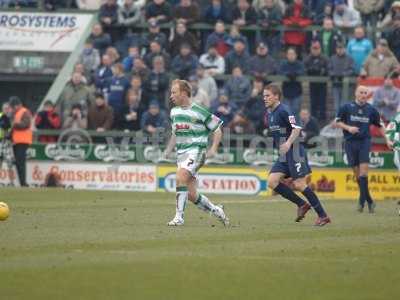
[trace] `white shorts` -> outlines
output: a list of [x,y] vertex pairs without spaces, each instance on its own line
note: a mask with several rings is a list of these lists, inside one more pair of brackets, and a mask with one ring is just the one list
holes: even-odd
[[197,151],[190,151],[180,154],[177,155],[177,163],[178,169],[184,169],[188,170],[193,177],[197,178],[197,173],[199,170],[204,164],[206,156],[206,152],[205,151],[201,151],[195,150]]
[[397,167],[399,170],[400,172],[400,150],[395,149],[394,152],[394,163]]

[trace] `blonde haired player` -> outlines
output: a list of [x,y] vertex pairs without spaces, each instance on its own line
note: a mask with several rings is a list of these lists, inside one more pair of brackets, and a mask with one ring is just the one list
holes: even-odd
[[[165,157],[169,155],[175,145],[177,150],[176,198],[176,212],[175,217],[166,225],[171,226],[177,226],[184,225],[184,212],[187,201],[189,200],[195,204],[200,209],[213,215],[226,226],[230,223],[223,209],[223,206],[215,205],[204,195],[197,192],[197,173],[204,163],[206,157],[211,157],[215,155],[222,137],[221,120],[212,114],[205,108],[191,101],[191,86],[186,80],[173,80],[171,88],[171,94],[170,98],[175,106],[171,111],[170,116],[172,127],[172,134],[171,139],[164,153]],[[213,135],[213,141],[211,146],[207,153],[208,140],[211,132]]]

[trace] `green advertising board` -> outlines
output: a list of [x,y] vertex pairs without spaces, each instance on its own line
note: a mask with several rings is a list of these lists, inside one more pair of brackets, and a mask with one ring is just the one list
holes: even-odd
[[[168,159],[162,158],[162,148],[153,146],[117,145],[97,144],[93,145],[77,144],[70,145],[56,144],[33,144],[29,150],[29,158],[35,160],[50,161],[79,161],[100,162],[155,163],[175,163],[174,154]],[[224,165],[239,165],[270,166],[277,158],[277,156],[264,150],[246,148],[244,149],[232,148],[228,150],[220,152],[217,156],[206,161],[207,164]],[[323,153],[321,152],[309,152],[308,159],[311,166],[329,168],[347,168],[347,160],[345,155],[331,151]],[[377,169],[395,169],[394,156],[392,152],[370,152],[370,167]]]

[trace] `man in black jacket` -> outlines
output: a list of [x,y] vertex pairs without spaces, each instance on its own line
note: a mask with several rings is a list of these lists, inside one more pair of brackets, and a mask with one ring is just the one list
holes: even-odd
[[336,47],[336,54],[331,57],[329,61],[328,68],[329,76],[331,77],[332,85],[332,92],[334,100],[334,104],[335,112],[337,113],[340,107],[348,100],[343,97],[343,77],[355,75],[355,67],[354,60],[350,56],[346,54],[346,50],[344,44],[338,43]]
[[[320,121],[326,120],[326,111],[327,89],[327,84],[324,82],[310,82],[311,115],[315,117]],[[311,53],[305,60],[305,66],[307,74],[311,76],[326,76],[328,73],[328,60],[325,56],[321,54],[321,47],[319,41],[314,41],[311,47]]]
[[305,148],[312,148],[316,147],[316,142],[310,140],[319,135],[320,131],[319,127],[318,122],[315,118],[311,116],[309,110],[307,109],[302,109],[300,112],[300,123],[302,127],[302,131],[301,136],[302,136],[304,140],[304,144]]

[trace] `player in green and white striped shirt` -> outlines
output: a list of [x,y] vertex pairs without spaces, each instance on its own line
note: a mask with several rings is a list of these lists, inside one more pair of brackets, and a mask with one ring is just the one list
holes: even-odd
[[[207,197],[197,192],[197,172],[204,163],[206,157],[211,157],[215,155],[222,137],[221,120],[212,114],[206,108],[191,102],[191,86],[187,81],[181,80],[174,80],[171,89],[171,99],[176,106],[171,110],[172,136],[165,152],[167,156],[171,151],[175,145],[177,149],[177,163],[178,167],[176,177],[176,216],[167,224],[170,226],[178,226],[184,224],[184,210],[188,199],[205,212],[209,212],[219,219],[224,225],[228,225],[229,220],[226,216],[222,206],[212,204]],[[213,143],[207,152],[209,133],[213,133]]]
[[394,161],[396,165],[399,169],[400,171],[400,112],[398,112],[390,122],[387,126],[386,131],[386,136],[390,143],[390,145],[393,149],[394,153]]

